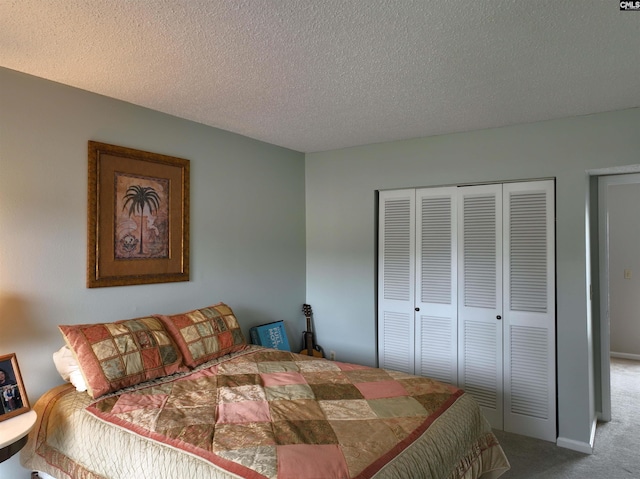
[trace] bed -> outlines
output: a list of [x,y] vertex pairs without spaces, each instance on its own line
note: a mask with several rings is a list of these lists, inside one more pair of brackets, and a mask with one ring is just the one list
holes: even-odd
[[[75,384],[62,384],[45,393],[34,406],[39,418],[21,455],[22,466],[58,479],[206,478],[221,479],[342,479],[497,478],[509,468],[507,459],[475,401],[464,391],[428,378],[249,345],[242,338],[221,340],[219,330],[238,328],[230,308],[218,305],[199,310],[190,320],[193,324],[208,317],[211,326],[218,334],[217,344],[208,349],[194,343],[194,334],[186,334],[190,311],[179,318],[159,316],[104,325],[99,335],[95,325],[73,326],[73,332],[81,331],[81,341],[68,329],[60,328],[87,384],[87,391]],[[116,339],[118,334],[129,334],[128,348],[146,349],[156,347],[156,355],[147,353],[138,369],[121,360],[127,375],[136,377],[127,382],[113,372],[114,361],[96,366],[108,356],[102,349],[110,340],[112,352],[127,341]],[[177,354],[159,350],[169,341]],[[91,345],[89,365],[81,344]],[[109,373],[96,380],[90,375],[99,370]],[[152,327],[140,336],[141,324]]]

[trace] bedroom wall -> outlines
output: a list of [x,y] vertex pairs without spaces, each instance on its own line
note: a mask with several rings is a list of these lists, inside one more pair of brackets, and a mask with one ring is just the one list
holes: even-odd
[[[61,382],[50,357],[63,343],[57,324],[110,321],[159,312],[174,313],[224,300],[233,307],[246,334],[251,325],[285,319],[292,342],[299,339],[304,320],[299,309],[305,298],[305,235],[304,158],[303,154],[5,69],[0,69],[0,354],[16,353],[30,400],[33,404],[46,389]],[[85,287],[87,199],[87,143],[89,139],[184,158],[191,160],[191,278],[190,282],[91,289]],[[0,478],[28,477],[15,456],[0,466]]]
[[[609,232],[609,255],[610,339],[610,349],[613,354],[640,359],[640,209],[640,183],[611,185],[608,190]],[[625,277],[625,270],[631,271],[630,277]],[[633,176],[640,182],[640,175]]]
[[640,121],[640,108],[509,127],[371,145],[306,155],[307,249],[307,300],[313,307],[319,343],[327,350],[335,350],[338,359],[376,365],[376,244],[376,190],[381,189],[502,181],[548,177],[556,177],[557,250],[557,337],[559,444],[579,450],[588,450],[595,416],[592,320],[587,294],[590,277],[585,242],[585,206],[589,191],[588,170],[640,163],[640,139],[636,127]]

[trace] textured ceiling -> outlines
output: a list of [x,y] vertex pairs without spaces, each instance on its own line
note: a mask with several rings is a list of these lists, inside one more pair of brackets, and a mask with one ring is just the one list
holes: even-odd
[[312,152],[393,140],[480,129],[640,106],[640,12],[619,11],[619,1],[607,0],[285,0],[0,0],[0,66],[41,77],[303,152]]

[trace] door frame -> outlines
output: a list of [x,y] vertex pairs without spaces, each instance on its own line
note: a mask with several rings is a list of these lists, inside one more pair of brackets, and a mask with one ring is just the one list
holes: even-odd
[[611,421],[612,417],[611,405],[610,346],[609,289],[610,285],[609,264],[609,256],[608,187],[613,185],[632,184],[640,184],[640,166],[636,172],[630,172],[614,174],[604,174],[598,175],[598,237],[599,259],[599,271],[600,327],[599,331],[600,339],[600,366],[601,410],[597,412],[598,419],[606,422]]

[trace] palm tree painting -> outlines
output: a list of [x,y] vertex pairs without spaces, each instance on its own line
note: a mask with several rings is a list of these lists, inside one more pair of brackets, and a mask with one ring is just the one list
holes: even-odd
[[140,238],[139,242],[140,248],[138,253],[143,254],[143,231],[144,223],[142,219],[145,206],[147,206],[152,215],[158,209],[160,201],[157,193],[153,187],[145,187],[138,185],[133,185],[128,188],[124,197],[125,199],[123,209],[129,205],[129,216],[131,216],[137,212],[138,212],[141,218],[140,225]]
[[168,258],[168,180],[122,174],[116,174],[116,246],[115,250],[117,259],[154,258]]

